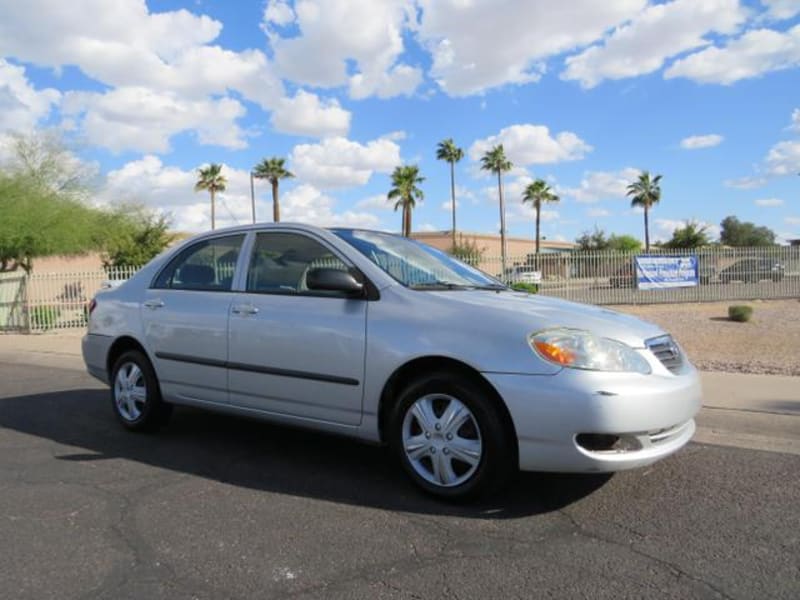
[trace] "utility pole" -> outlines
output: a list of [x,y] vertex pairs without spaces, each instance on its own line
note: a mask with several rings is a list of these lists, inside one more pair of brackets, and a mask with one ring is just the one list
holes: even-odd
[[254,184],[254,176],[252,171],[250,171],[250,184],[251,200],[252,222],[254,225],[256,222],[256,209],[255,205]]

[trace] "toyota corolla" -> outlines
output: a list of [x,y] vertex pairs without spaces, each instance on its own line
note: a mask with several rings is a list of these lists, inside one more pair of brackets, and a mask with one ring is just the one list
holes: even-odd
[[89,373],[111,386],[111,404],[121,425],[132,431],[153,431],[165,424],[173,405],[188,405],[324,431],[389,445],[412,480],[427,492],[446,498],[467,498],[499,488],[517,471],[610,472],[648,465],[680,449],[691,439],[702,398],[698,374],[674,339],[655,325],[602,308],[513,291],[491,277],[431,247],[388,233],[350,229],[322,229],[304,225],[274,224],[219,230],[196,236],[156,258],[120,287],[100,292],[93,301],[82,353]]

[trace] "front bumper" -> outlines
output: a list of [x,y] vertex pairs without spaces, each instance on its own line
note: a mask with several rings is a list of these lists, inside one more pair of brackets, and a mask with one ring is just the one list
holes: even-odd
[[[689,442],[695,431],[694,416],[701,407],[702,398],[699,375],[693,367],[681,375],[657,374],[610,373],[565,369],[554,376],[483,373],[505,401],[517,433],[520,469],[527,471],[583,472],[609,472],[645,466],[672,454]],[[591,439],[618,437],[626,442],[614,448],[598,449],[585,443],[586,437],[587,433]]]

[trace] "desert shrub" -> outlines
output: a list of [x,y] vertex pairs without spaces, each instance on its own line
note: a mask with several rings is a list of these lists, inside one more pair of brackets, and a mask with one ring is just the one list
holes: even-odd
[[52,328],[58,320],[61,314],[61,309],[57,306],[35,306],[30,309],[30,322],[33,329],[47,330]]
[[539,285],[535,284],[521,282],[517,282],[510,285],[513,290],[527,293],[534,294],[538,293]]
[[747,322],[752,318],[753,309],[751,306],[743,305],[734,305],[728,307],[728,315],[730,320],[737,322]]

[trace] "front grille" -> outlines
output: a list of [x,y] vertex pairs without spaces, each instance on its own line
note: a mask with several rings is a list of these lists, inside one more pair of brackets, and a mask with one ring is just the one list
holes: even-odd
[[665,335],[647,340],[646,344],[649,349],[668,370],[675,374],[680,373],[684,366],[684,356],[680,348],[670,335]]

